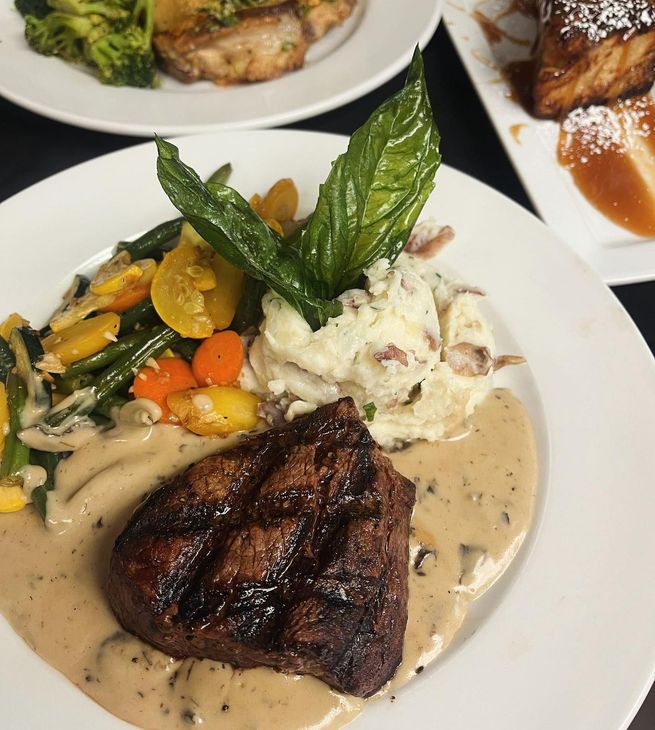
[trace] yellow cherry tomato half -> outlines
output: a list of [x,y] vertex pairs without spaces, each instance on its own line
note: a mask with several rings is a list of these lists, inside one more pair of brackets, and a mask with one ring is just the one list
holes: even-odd
[[179,420],[180,424],[196,434],[208,436],[226,436],[235,432],[253,429],[258,423],[257,407],[260,401],[255,395],[236,387],[222,386],[212,386],[168,394],[167,403],[171,411]]

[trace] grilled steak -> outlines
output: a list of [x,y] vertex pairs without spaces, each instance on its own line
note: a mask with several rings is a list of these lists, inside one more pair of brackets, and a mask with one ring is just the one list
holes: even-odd
[[221,85],[268,80],[303,66],[308,47],[334,26],[341,23],[350,16],[355,0],[323,0],[307,3],[300,0],[278,0],[237,12],[230,24],[217,23],[207,12],[208,0],[157,0],[155,28],[153,43],[165,70],[181,80],[189,82],[207,78]]
[[205,459],[150,496],[117,539],[111,560],[108,590],[111,605],[124,628],[175,657],[204,657],[244,667],[267,665],[283,671],[315,675],[339,691],[369,697],[390,679],[400,662],[407,615],[408,543],[409,522],[415,495],[414,485],[395,471],[363,425],[349,397],[284,426],[251,438],[235,448]]
[[533,93],[535,115],[544,118],[556,118],[576,107],[609,103],[647,90],[655,79],[655,0],[540,0],[540,37]]

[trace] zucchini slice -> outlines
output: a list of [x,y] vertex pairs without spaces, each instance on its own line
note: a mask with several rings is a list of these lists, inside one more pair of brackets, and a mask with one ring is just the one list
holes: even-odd
[[15,358],[8,344],[4,338],[0,337],[0,382],[5,383],[9,373],[15,365]]
[[26,428],[39,422],[52,406],[51,387],[49,383],[44,380],[43,374],[35,366],[44,353],[38,333],[27,326],[12,329],[10,337],[10,345],[16,359],[16,372],[25,384],[27,391],[27,398],[20,417],[22,427]]

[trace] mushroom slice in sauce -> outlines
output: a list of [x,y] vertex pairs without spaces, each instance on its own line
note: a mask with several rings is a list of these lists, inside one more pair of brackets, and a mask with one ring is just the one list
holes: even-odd
[[428,557],[434,556],[436,560],[436,550],[432,548],[429,548],[422,544],[420,544],[412,562],[412,566],[417,575],[423,577],[427,576],[423,568],[425,562]]

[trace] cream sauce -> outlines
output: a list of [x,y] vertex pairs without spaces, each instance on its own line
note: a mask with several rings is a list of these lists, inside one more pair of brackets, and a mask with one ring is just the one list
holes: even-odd
[[22,480],[22,486],[23,492],[28,502],[31,501],[31,495],[34,489],[44,484],[47,479],[47,472],[43,467],[34,465],[26,465],[19,470],[18,475]]
[[[208,454],[232,445],[236,439],[221,441],[200,438],[176,427],[157,425],[142,429],[125,424],[96,438],[59,465],[56,490],[49,496],[49,529],[44,529],[34,509],[6,515],[0,520],[0,576],[2,613],[32,648],[101,705],[123,719],[143,727],[169,729],[202,725],[212,728],[262,728],[293,730],[343,727],[358,714],[367,702],[337,693],[313,677],[287,676],[266,668],[239,670],[210,660],[173,660],[123,631],[112,614],[103,591],[111,548],[131,512],[144,496],[166,478]],[[409,616],[403,661],[388,691],[406,682],[443,651],[465,618],[467,604],[496,581],[521,544],[531,520],[537,476],[534,438],[527,413],[509,391],[493,391],[475,412],[468,435],[457,440],[430,444],[422,443],[392,455],[396,467],[417,482],[417,503],[413,517],[410,551]]]

